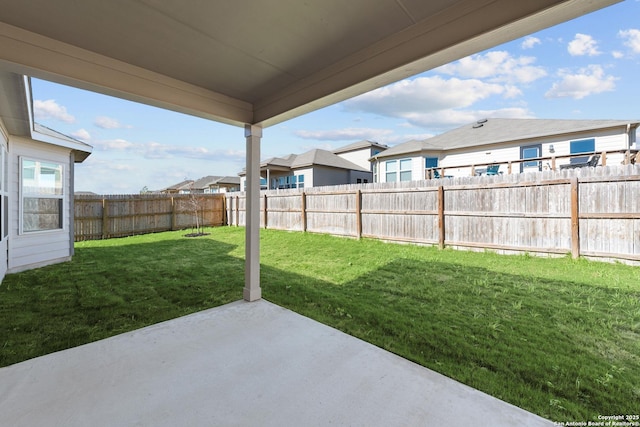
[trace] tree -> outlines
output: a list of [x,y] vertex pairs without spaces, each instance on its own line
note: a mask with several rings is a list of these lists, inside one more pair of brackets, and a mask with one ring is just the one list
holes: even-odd
[[193,183],[191,183],[190,188],[189,194],[187,199],[182,202],[186,210],[190,211],[193,215],[195,227],[195,231],[187,235],[189,237],[193,237],[205,235],[208,233],[204,233],[204,206],[206,201],[204,197],[199,196],[194,190]]

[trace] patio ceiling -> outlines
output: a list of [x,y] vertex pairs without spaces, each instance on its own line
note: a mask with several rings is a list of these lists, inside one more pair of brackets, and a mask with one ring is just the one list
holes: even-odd
[[617,2],[613,0],[543,0],[529,1],[497,0],[313,0],[210,0],[206,1],[162,0],[0,0],[0,70],[29,75],[235,125],[254,124],[268,126],[348,98]]

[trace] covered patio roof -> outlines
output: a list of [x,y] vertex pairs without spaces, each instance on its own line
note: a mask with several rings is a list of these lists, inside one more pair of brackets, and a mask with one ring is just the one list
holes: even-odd
[[185,2],[181,0],[55,0],[0,0],[0,68],[235,125],[256,124],[268,126],[351,97],[609,5],[619,0],[539,0],[532,2],[505,0],[349,0],[319,0],[302,2],[294,0],[213,0],[205,2]]

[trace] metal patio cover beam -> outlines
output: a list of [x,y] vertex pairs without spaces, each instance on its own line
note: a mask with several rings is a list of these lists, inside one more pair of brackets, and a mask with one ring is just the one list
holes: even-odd
[[176,0],[0,0],[0,68],[236,125],[253,124],[268,126],[351,97],[609,5],[618,0],[545,0],[525,1],[503,0],[311,0],[210,0],[203,2]]

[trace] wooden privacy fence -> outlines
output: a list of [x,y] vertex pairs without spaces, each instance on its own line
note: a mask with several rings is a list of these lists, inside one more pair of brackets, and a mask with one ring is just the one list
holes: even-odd
[[199,217],[200,224],[204,226],[217,226],[225,224],[225,197],[219,194],[177,195],[153,194],[141,194],[139,195],[113,195],[109,196],[95,195],[77,195],[74,200],[74,209],[75,213],[74,226],[75,241],[102,239],[165,231],[193,228],[196,226],[196,207]]
[[[266,228],[323,233],[354,237],[367,237],[387,240],[463,248],[484,248],[507,252],[521,252],[582,255],[587,257],[640,261],[640,165],[591,168],[489,177],[471,177],[403,183],[353,185],[345,186],[261,192],[261,226]],[[245,193],[227,196],[227,217],[229,225],[245,225]]]

